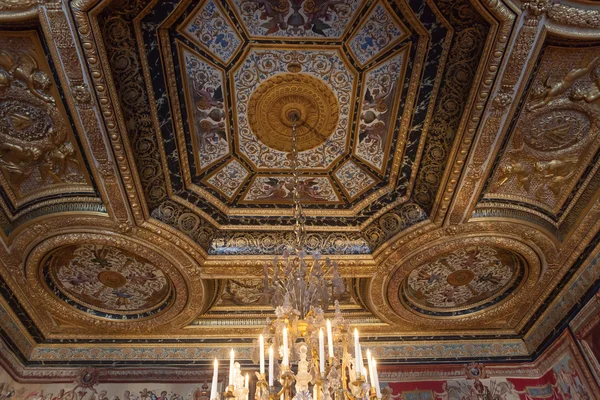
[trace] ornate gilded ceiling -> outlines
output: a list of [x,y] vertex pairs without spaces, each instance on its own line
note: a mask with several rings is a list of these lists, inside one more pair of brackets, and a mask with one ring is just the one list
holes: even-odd
[[251,359],[252,342],[273,310],[262,278],[263,265],[292,242],[291,116],[299,115],[300,194],[307,216],[307,246],[337,260],[347,288],[340,305],[350,323],[359,326],[369,346],[382,360],[531,359],[561,330],[580,305],[599,285],[600,195],[600,6],[587,1],[413,0],[120,0],[0,1],[0,338],[23,363],[203,363],[234,345],[242,359]]

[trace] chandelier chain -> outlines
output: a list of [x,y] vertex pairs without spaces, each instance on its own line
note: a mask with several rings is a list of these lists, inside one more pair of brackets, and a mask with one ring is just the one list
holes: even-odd
[[295,222],[294,228],[295,246],[296,251],[302,250],[304,245],[305,227],[305,220],[301,203],[300,184],[300,176],[298,168],[298,161],[297,144],[298,140],[297,133],[297,127],[298,117],[295,113],[291,115],[292,121],[292,147],[291,162],[293,177],[293,199],[294,205],[293,210]]

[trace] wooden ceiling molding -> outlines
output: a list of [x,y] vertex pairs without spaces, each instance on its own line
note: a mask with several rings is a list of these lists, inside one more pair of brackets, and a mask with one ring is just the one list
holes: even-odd
[[233,341],[240,358],[250,360],[254,339],[272,312],[262,267],[293,242],[289,152],[290,114],[301,115],[300,190],[307,217],[307,247],[336,260],[348,290],[340,304],[352,324],[360,327],[370,348],[384,363],[464,360],[533,360],[600,285],[599,249],[600,235],[600,5],[564,0],[349,0],[317,3],[323,13],[312,13],[308,4],[268,11],[258,0],[82,0],[41,2],[0,0],[0,341],[14,363],[30,369],[45,364],[202,364],[216,356],[225,358]]

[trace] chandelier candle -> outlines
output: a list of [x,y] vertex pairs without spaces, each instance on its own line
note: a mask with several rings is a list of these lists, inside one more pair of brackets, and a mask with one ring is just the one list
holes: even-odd
[[367,350],[367,355],[368,367],[370,379],[371,386],[374,388],[375,386],[375,375],[373,367],[373,361],[370,350]]
[[373,367],[373,373],[375,380],[374,378],[375,383],[376,395],[378,399],[381,399],[381,393],[380,389],[378,376],[377,369],[376,361],[373,357],[372,363]]
[[231,349],[230,359],[229,378],[229,386],[234,386],[234,351],[235,350]]
[[361,375],[362,362],[362,358],[360,348],[359,337],[357,329],[355,328],[354,332],[355,350],[355,370],[357,375],[357,379],[360,379]]
[[328,348],[329,356],[329,360],[330,364],[332,364],[334,356],[333,340],[333,336],[331,322],[328,318],[326,322],[327,330]]
[[212,383],[211,387],[210,400],[216,400],[217,398],[217,390],[218,370],[218,362],[216,358],[215,357],[214,364],[214,369]]
[[269,374],[268,381],[269,387],[273,387],[274,383],[274,359],[273,348],[271,345],[269,348]]
[[323,332],[322,328],[320,329],[319,330],[319,353],[320,371],[321,375],[324,375],[325,371],[325,362],[324,341]]
[[283,327],[283,358],[282,363],[284,367],[288,367],[289,365],[288,341],[288,332],[287,327]]
[[262,334],[259,337],[259,342],[260,362],[260,374],[263,375],[264,375],[265,371],[264,358],[264,338]]

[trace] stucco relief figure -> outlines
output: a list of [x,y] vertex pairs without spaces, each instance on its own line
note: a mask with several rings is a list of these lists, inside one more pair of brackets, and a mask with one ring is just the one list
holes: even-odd
[[0,170],[18,197],[47,186],[62,183],[85,184],[86,180],[82,174],[74,145],[68,139],[68,125],[55,105],[55,101],[51,94],[52,82],[47,73],[42,71],[33,51],[26,49],[27,41],[11,43],[16,49],[0,49]]
[[[577,158],[567,158],[569,159],[561,160],[557,159],[548,161],[539,161],[534,164],[534,170],[538,173],[542,174],[542,178],[548,182],[547,187],[555,196],[559,195],[565,182],[573,176],[577,162]],[[542,196],[541,191],[544,187],[540,187],[536,192],[536,198],[540,199]]]
[[56,102],[49,93],[52,82],[46,73],[40,70],[37,62],[31,54],[25,53],[19,54],[2,50],[0,53],[0,67],[4,70],[0,70],[0,90],[9,86],[13,82],[18,82],[26,87],[31,94],[48,103],[54,104]]
[[500,173],[496,182],[496,186],[502,186],[506,184],[512,177],[516,177],[517,186],[527,191],[529,190],[530,184],[529,173],[530,173],[529,169],[525,163],[517,161],[513,161],[505,164],[500,167]]
[[568,90],[580,78],[591,72],[592,70],[600,60],[600,57],[595,57],[584,67],[571,69],[559,82],[550,83],[550,76],[548,76],[545,82],[545,87],[540,88],[533,93],[532,98],[534,100],[538,101],[528,106],[528,111],[533,111],[547,105],[551,101]]
[[594,84],[586,90],[581,88],[576,88],[570,96],[571,100],[576,101],[583,100],[589,103],[593,103],[600,99],[600,69],[596,68],[593,75],[594,80]]

